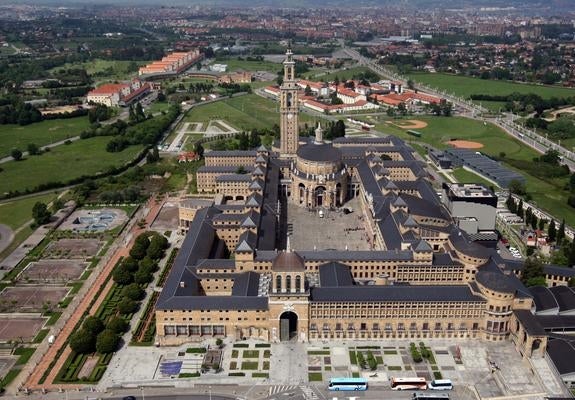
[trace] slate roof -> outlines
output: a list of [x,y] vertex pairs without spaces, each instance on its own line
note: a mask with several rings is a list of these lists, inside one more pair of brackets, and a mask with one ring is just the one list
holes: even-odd
[[221,175],[216,177],[215,181],[218,182],[250,182],[252,177],[248,174],[224,174],[226,175]]
[[547,287],[541,286],[534,286],[534,287],[527,288],[532,295],[536,308],[536,312],[539,312],[556,309],[558,311],[559,307],[555,298],[552,293]]
[[550,340],[547,345],[547,353],[553,362],[560,375],[566,375],[575,373],[575,357],[575,348],[569,342],[562,340]]
[[297,156],[300,158],[311,161],[320,162],[339,162],[342,158],[342,154],[340,150],[335,147],[331,144],[324,143],[320,144],[311,143],[300,147],[297,151]]
[[559,312],[565,312],[575,310],[575,292],[570,288],[566,286],[556,286],[548,289],[553,295],[557,301],[559,308]]
[[331,287],[354,286],[354,281],[349,266],[336,262],[331,262],[319,266],[320,286],[323,287]]
[[316,287],[311,289],[311,301],[346,301],[355,302],[367,301],[390,302],[394,301],[407,302],[433,301],[450,302],[486,302],[480,297],[472,294],[468,286],[460,285],[445,286],[439,285],[426,286],[422,285],[388,285],[382,286],[371,285],[367,286],[356,286],[346,287],[344,291],[340,288],[330,288]]
[[260,276],[258,273],[251,271],[236,275],[232,289],[231,295],[236,297],[241,296],[247,297],[248,296],[257,296],[258,294]]
[[205,152],[204,156],[207,157],[256,157],[258,152],[251,150],[223,150],[225,151],[211,150],[213,151]]
[[507,281],[507,276],[500,272],[493,272],[480,269],[477,273],[475,277],[476,281],[485,287],[494,291],[504,293],[515,293],[515,288]]
[[459,251],[469,256],[473,257],[482,258],[486,258],[487,253],[485,247],[475,243],[468,240],[468,236],[465,232],[454,226],[450,235],[449,234],[449,239],[454,248]]
[[515,310],[513,313],[524,327],[529,335],[539,336],[543,336],[546,334],[545,331],[539,322],[539,318],[536,318],[530,311],[526,310]]
[[[198,168],[197,172],[200,173],[235,173],[240,166],[205,166],[205,165]],[[255,167],[247,165],[242,166],[247,173],[251,173]]]

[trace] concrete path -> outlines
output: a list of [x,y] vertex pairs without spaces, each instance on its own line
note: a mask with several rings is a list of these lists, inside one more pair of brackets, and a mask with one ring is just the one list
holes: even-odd
[[307,345],[299,343],[283,343],[277,344],[272,344],[271,349],[270,381],[276,384],[293,385],[297,385],[306,384],[308,380],[307,371],[308,373],[307,358]]

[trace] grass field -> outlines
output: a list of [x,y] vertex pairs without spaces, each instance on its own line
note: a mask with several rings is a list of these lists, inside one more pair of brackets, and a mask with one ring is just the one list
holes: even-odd
[[7,201],[0,203],[0,223],[10,226],[14,231],[28,221],[32,219],[32,208],[36,202],[42,202],[47,204],[54,200],[58,195],[54,193],[49,193],[17,200]]
[[[494,125],[459,117],[434,117],[430,116],[422,117],[417,116],[412,118],[423,121],[429,125],[425,128],[416,129],[422,133],[422,138],[417,138],[407,134],[405,130],[384,122],[385,121],[393,121],[386,117],[363,117],[361,118],[376,123],[376,130],[394,135],[413,143],[421,142],[429,144],[437,148],[442,149],[449,147],[445,142],[451,139],[460,139],[474,141],[484,144],[484,147],[478,150],[488,155],[499,157],[501,152],[505,152],[507,159],[526,160],[531,160],[540,154],[506,134]],[[527,174],[523,171],[516,170],[525,176],[528,193],[532,195],[533,199],[538,205],[558,218],[565,218],[569,225],[575,226],[575,214],[567,202],[568,193],[563,188],[567,179],[543,180]],[[465,171],[455,173],[456,178],[461,178],[467,180],[472,177]],[[507,168],[515,169],[505,162]]]
[[276,63],[268,61],[255,61],[239,60],[236,58],[230,58],[228,59],[217,59],[214,63],[224,64],[228,65],[227,72],[233,72],[238,70],[253,71],[265,71],[275,73],[283,69],[282,63]]
[[68,145],[59,146],[42,155],[29,157],[22,161],[13,161],[2,164],[3,170],[0,174],[0,193],[19,190],[32,189],[40,184],[54,181],[65,182],[84,175],[91,175],[105,171],[113,166],[119,166],[133,159],[143,147],[139,146],[132,146],[119,153],[109,153],[104,148],[111,137],[97,137],[78,141]]
[[[108,80],[120,80],[127,79],[133,75],[137,74],[137,71],[131,71],[129,67],[133,61],[103,60],[102,58],[81,63],[68,63],[52,69],[51,72],[73,68],[84,68],[90,76],[94,77],[94,81],[98,82]],[[148,61],[134,61],[139,67],[150,62]]]
[[[557,86],[548,86],[529,84],[516,83],[508,81],[486,80],[470,77],[438,73],[413,73],[409,75],[412,80],[454,93],[460,96],[467,98],[474,94],[507,95],[516,92],[525,94],[532,93],[539,94],[542,98],[559,97],[567,97],[575,95],[575,89],[566,88]],[[481,102],[484,106],[496,111],[504,104],[500,102]]]
[[18,148],[22,151],[26,151],[28,144],[33,143],[39,146],[42,146],[62,140],[70,137],[77,136],[90,125],[87,116],[68,119],[52,120],[48,120],[24,126],[16,125],[4,125],[0,126],[0,157],[8,156],[13,148]]
[[489,188],[490,186],[497,187],[496,183],[493,183],[470,171],[463,168],[458,168],[452,171],[452,175],[456,178],[458,182],[463,183],[480,183],[484,185]]
[[[260,129],[267,128],[272,128],[274,124],[279,124],[279,116],[278,103],[269,99],[263,98],[255,94],[249,94],[204,105],[191,109],[185,117],[184,122],[207,122],[214,119],[220,119],[228,122],[233,126],[239,129],[248,131],[254,128]],[[307,122],[312,124],[316,119],[300,112],[300,122],[303,123]]]
[[321,80],[329,82],[334,80],[337,75],[340,81],[350,79],[355,75],[369,71],[371,71],[365,67],[352,67],[345,69],[341,69],[334,71],[326,71],[326,73],[322,75],[318,74],[317,70],[312,70],[305,74],[304,75],[310,79],[318,81]]

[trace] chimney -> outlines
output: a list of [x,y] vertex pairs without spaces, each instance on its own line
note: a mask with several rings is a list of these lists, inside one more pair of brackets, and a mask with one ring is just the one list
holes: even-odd
[[186,286],[185,282],[184,281],[180,281],[180,288],[185,288]]

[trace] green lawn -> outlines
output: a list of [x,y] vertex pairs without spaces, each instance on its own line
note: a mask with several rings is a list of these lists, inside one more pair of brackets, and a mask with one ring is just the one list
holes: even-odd
[[239,60],[236,58],[230,58],[228,59],[217,59],[214,63],[224,64],[228,65],[227,72],[233,72],[238,70],[253,71],[265,71],[275,73],[283,69],[282,63],[276,63],[268,61],[255,61]]
[[0,157],[8,156],[13,148],[18,148],[22,151],[27,151],[27,145],[31,143],[42,146],[72,137],[77,136],[90,125],[87,116],[68,119],[48,120],[24,126],[16,125],[0,125]]
[[463,183],[480,183],[484,185],[489,188],[490,186],[497,187],[497,185],[493,183],[470,171],[463,168],[458,168],[453,171],[452,175],[456,178],[458,182]]
[[[133,61],[103,60],[102,58],[81,63],[68,63],[58,67],[53,68],[50,72],[53,72],[73,68],[82,68],[86,69],[87,73],[94,78],[95,81],[110,80],[122,80],[130,78],[132,76],[137,74],[137,71],[130,71],[129,67]],[[151,61],[135,61],[138,67],[149,63]]]
[[64,145],[53,148],[50,152],[37,156],[28,157],[24,160],[18,162],[14,161],[2,164],[3,170],[0,174],[0,193],[19,190],[32,189],[43,183],[54,182],[65,182],[86,175],[93,175],[99,172],[103,172],[112,167],[120,166],[133,159],[141,150],[142,146],[132,146],[119,153],[111,153],[104,150],[111,137],[95,137],[88,139],[76,141],[69,145]]
[[[185,117],[184,122],[207,122],[214,119],[220,119],[228,122],[233,126],[239,129],[248,131],[255,128],[259,129],[272,128],[274,124],[279,124],[279,104],[272,100],[261,97],[255,94],[250,94],[195,107],[190,110]],[[313,122],[316,120],[305,113],[300,113],[300,121],[302,124],[306,122]]]
[[[414,81],[419,82],[457,94],[468,99],[473,94],[506,95],[516,92],[525,94],[530,93],[534,93],[539,95],[544,98],[557,97],[569,97],[575,95],[575,90],[558,86],[548,86],[529,84],[516,83],[508,81],[486,80],[470,77],[439,73],[413,73],[408,76]],[[488,107],[493,110],[498,110],[502,105],[502,103],[496,102],[482,102],[484,106]]]
[[166,111],[170,108],[170,103],[166,102],[153,102],[150,107],[145,108],[146,115],[147,114],[154,114],[159,112]]
[[318,71],[313,69],[305,74],[304,75],[309,79],[313,80],[318,81],[322,80],[327,82],[335,80],[336,75],[340,81],[345,80],[351,79],[358,74],[363,73],[370,71],[368,67],[352,67],[350,68],[341,69],[333,71],[331,69],[324,74],[318,74]]
[[52,193],[16,200],[12,200],[0,203],[0,223],[10,226],[11,228],[15,230],[20,227],[29,220],[32,219],[32,208],[36,202],[42,202],[47,204],[54,200],[58,195]]

